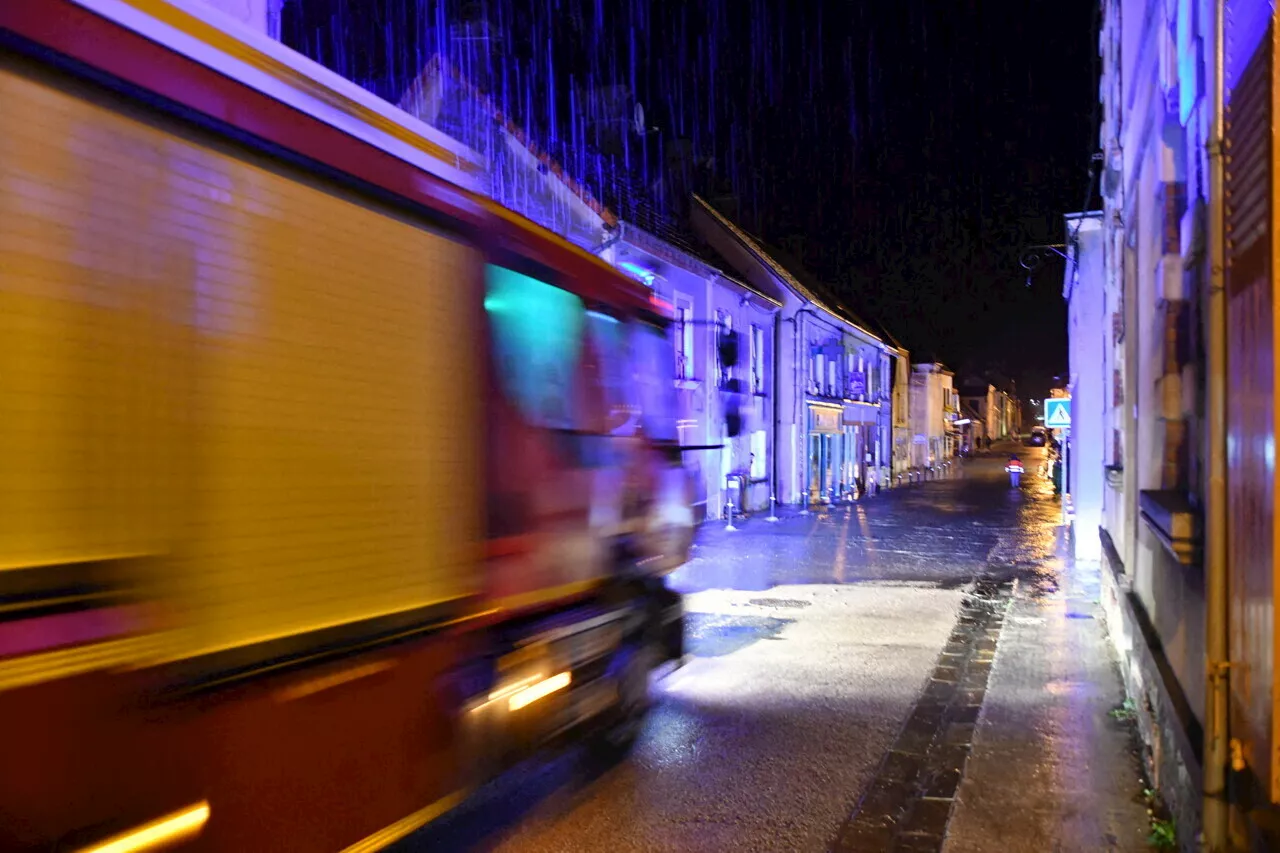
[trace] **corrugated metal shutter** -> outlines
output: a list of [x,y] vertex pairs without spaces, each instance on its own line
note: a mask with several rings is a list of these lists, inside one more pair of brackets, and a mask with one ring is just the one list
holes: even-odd
[[1273,754],[1275,741],[1272,687],[1276,636],[1274,631],[1276,470],[1275,458],[1276,424],[1275,244],[1274,35],[1271,29],[1229,94],[1226,121],[1226,285],[1228,304],[1228,559],[1230,578],[1230,657],[1237,666],[1231,670],[1231,733],[1243,743],[1247,765],[1274,802],[1280,794]]
[[156,555],[157,583],[179,628],[168,653],[187,657],[411,611],[463,596],[475,581],[481,520],[478,256],[464,245],[274,165],[8,71],[1,76],[0,212],[8,227],[0,251],[0,321],[6,358],[1,388],[6,409],[30,413],[4,422],[0,566],[143,552]]

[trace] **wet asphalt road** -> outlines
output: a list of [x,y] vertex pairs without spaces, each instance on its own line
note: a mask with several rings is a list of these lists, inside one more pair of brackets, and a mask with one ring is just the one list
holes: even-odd
[[[1024,478],[1022,490],[1012,490],[1002,469],[1008,454],[966,460],[951,477],[892,490],[858,503],[767,523],[762,512],[728,532],[720,521],[701,530],[695,558],[672,577],[672,585],[688,595],[690,664],[653,683],[656,704],[632,757],[601,773],[573,751],[518,769],[482,789],[455,812],[395,848],[399,851],[816,851],[828,850],[913,709],[955,624],[966,587],[978,576],[1014,576],[1051,590],[1057,580],[1047,569],[1061,509],[1040,477]],[[1029,470],[1043,461],[1042,449],[1017,449]]]
[[[685,593],[720,588],[765,590],[781,584],[843,584],[876,581],[920,582],[953,585],[986,573],[992,565],[1032,568],[1051,552],[1061,507],[1044,481],[1037,476],[1023,477],[1023,489],[1013,490],[1003,469],[1009,455],[993,453],[962,462],[945,478],[890,490],[850,506],[819,510],[805,518],[783,511],[783,520],[775,524],[764,522],[767,511],[734,526],[740,528],[729,533],[721,521],[704,526],[691,561],[673,576],[673,585]],[[1044,462],[1043,448],[1015,448],[1029,471]]]

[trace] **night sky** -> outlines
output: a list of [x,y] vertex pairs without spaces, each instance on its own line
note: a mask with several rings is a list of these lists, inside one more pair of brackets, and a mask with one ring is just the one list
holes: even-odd
[[[1037,396],[1066,365],[1065,308],[1061,299],[1062,262],[1050,259],[1033,276],[1031,289],[1017,260],[1028,243],[1062,243],[1061,214],[1090,204],[1089,156],[1097,149],[1096,3],[1090,0],[953,2],[934,0],[711,0],[680,2],[653,0],[444,0],[288,0],[284,41],[393,102],[436,51],[472,69],[502,106],[590,186],[602,171],[626,171],[678,220],[690,188],[711,197],[771,245],[782,249],[858,311],[885,326],[918,357],[938,357],[956,368],[994,368],[1017,379],[1023,396]],[[501,41],[460,44],[448,28],[462,20],[484,20]],[[653,131],[640,138],[627,128],[638,100]],[[599,91],[624,86],[626,98],[600,98]],[[609,187],[593,186],[608,201]]]

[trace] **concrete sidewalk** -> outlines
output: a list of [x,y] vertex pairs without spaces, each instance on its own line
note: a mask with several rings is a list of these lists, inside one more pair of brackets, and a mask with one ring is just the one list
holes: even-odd
[[944,853],[978,853],[982,851],[1146,851],[1150,825],[1141,797],[1143,782],[1130,722],[1118,720],[1109,712],[1122,705],[1123,689],[1106,636],[1100,600],[1100,568],[1070,561],[1060,540],[1056,558],[1036,580],[1019,580],[998,644],[987,693],[976,728],[972,748],[949,823]]

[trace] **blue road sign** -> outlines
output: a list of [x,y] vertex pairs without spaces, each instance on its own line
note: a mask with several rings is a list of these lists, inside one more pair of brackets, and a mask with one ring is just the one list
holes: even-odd
[[1071,398],[1049,398],[1044,401],[1045,406],[1044,427],[1051,429],[1069,429],[1071,425]]

